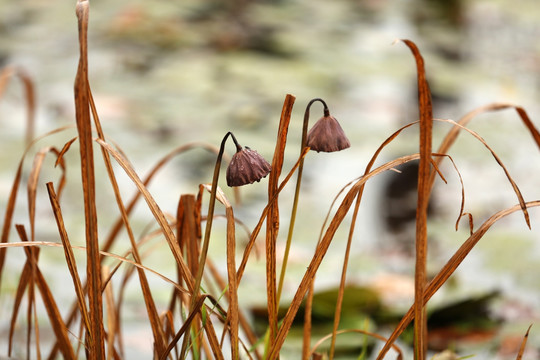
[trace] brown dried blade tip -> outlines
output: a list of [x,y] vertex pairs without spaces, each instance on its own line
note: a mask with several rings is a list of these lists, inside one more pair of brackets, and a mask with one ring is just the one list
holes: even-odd
[[259,181],[263,178],[268,175],[271,169],[271,165],[256,151],[251,149],[247,146],[243,148],[237,144],[237,151],[232,158],[227,169],[226,175],[227,185],[231,187],[244,185]]
[[350,143],[339,123],[336,118],[330,115],[328,108],[325,108],[323,117],[319,119],[308,133],[306,144],[308,146],[313,150],[319,152],[336,152],[350,147]]

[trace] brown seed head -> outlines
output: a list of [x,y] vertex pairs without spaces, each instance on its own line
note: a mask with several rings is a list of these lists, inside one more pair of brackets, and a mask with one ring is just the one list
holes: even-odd
[[308,133],[306,143],[312,150],[319,152],[333,152],[342,150],[350,147],[350,143],[343,130],[337,120],[327,112],[326,115],[319,119]]
[[247,147],[243,148],[240,147],[238,151],[233,155],[226,172],[227,185],[231,187],[244,185],[259,181],[266,176],[267,176],[271,169],[271,166],[258,152]]

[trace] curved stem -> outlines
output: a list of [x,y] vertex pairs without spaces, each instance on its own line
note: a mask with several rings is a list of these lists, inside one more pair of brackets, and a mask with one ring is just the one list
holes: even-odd
[[[209,247],[209,242],[213,220],[219,174],[226,141],[230,135],[231,136],[237,148],[237,150],[242,148],[238,143],[232,132],[228,132],[222,140],[216,161],[212,182],[205,231],[198,267],[190,303],[190,311],[194,311],[194,307],[199,297],[200,288]],[[185,356],[185,351],[187,348],[187,342],[188,336],[185,336],[182,348],[181,356]]]
[[[281,296],[288,259],[295,223],[302,176],[304,159],[302,158],[299,165],[296,185],[288,233],[284,255],[280,273],[277,296],[277,304],[279,304]],[[324,107],[324,116],[329,116],[329,110],[325,101],[319,98],[313,98],[308,104],[305,111],[303,124],[301,144],[300,153],[302,154],[306,146],[308,125],[311,105],[315,102],[318,101],[322,103]]]
[[224,144],[228,135],[230,135],[236,147],[237,151],[237,152],[242,150],[243,148],[238,142],[236,138],[232,132],[228,132],[225,136],[223,140],[222,139],[222,144],[220,149],[222,152],[224,148]]
[[[236,146],[241,149],[241,147],[238,143],[232,132],[228,132],[224,137],[221,143],[214,170],[210,195],[208,212],[207,215],[207,221],[205,229],[205,233],[202,245],[197,274],[195,281],[194,293],[198,294],[206,259],[209,246],[209,240],[213,223],[214,211],[216,199],[217,187],[222,158],[223,156],[225,144],[229,136],[231,136]],[[194,303],[196,299],[192,299],[192,303]]]

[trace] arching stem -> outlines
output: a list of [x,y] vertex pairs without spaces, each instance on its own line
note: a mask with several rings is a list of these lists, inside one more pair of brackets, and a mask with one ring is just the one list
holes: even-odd
[[[277,296],[277,303],[279,304],[281,296],[288,260],[295,223],[302,176],[303,170],[304,159],[301,159],[298,169],[297,179],[289,227],[284,255],[280,273]],[[313,103],[318,101],[322,103],[324,107],[324,116],[329,116],[329,110],[325,101],[319,98],[315,98],[310,101],[307,106],[304,115],[302,134],[300,153],[302,154],[306,146],[308,125],[309,121],[310,109]]]
[[[222,159],[226,142],[229,136],[231,136],[238,150],[242,149],[232,132],[228,132],[224,137],[221,143],[215,166],[211,187],[208,211],[204,237],[203,240],[197,273],[194,284],[193,292],[190,303],[190,311],[193,311],[195,305],[199,297],[200,289],[209,247],[209,243],[213,220],[217,189]],[[186,336],[182,345],[182,357],[185,356],[185,352],[187,349],[187,341],[190,337]]]

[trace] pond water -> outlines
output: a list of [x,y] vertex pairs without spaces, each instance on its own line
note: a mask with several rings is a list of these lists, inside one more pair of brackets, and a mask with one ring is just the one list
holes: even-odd
[[[522,105],[536,125],[539,111],[540,51],[536,43],[540,32],[540,9],[535,0],[506,1],[331,1],[314,0],[233,2],[226,6],[214,1],[91,1],[90,20],[90,81],[105,133],[123,149],[138,172],[143,175],[157,160],[177,145],[197,140],[218,145],[226,131],[234,131],[240,142],[271,158],[283,99],[287,93],[296,95],[285,168],[292,166],[298,154],[303,109],[311,98],[323,97],[351,140],[351,149],[335,154],[309,154],[306,162],[299,215],[284,297],[291,297],[318,237],[321,225],[334,196],[347,183],[360,175],[379,144],[397,128],[417,118],[415,64],[407,47],[393,40],[404,37],[415,41],[423,55],[434,101],[434,117],[457,120],[470,110],[496,101]],[[76,21],[73,4],[54,4],[31,0],[16,2],[0,0],[0,64],[21,66],[35,82],[38,105],[36,135],[73,122],[74,114],[72,87],[78,60]],[[455,278],[458,286],[434,297],[435,304],[497,290],[506,294],[498,311],[514,319],[506,332],[522,335],[528,325],[538,319],[540,286],[535,275],[540,263],[538,211],[531,209],[531,232],[517,213],[494,228],[461,265]],[[357,230],[349,273],[350,282],[368,284],[395,279],[405,291],[391,299],[402,307],[410,304],[409,284],[413,260],[402,252],[391,251],[397,241],[410,241],[410,234],[391,235],[381,219],[384,188],[390,174],[368,184]],[[451,154],[463,179],[466,193],[465,210],[473,214],[476,226],[495,212],[518,202],[502,171],[487,150],[470,136],[462,135]],[[481,116],[470,124],[500,156],[527,200],[540,199],[538,149],[515,113],[508,110]],[[441,170],[449,183],[436,182],[431,229],[432,255],[430,270],[435,273],[466,238],[468,225],[462,220],[459,232],[453,231],[460,204],[461,185],[454,169],[448,163]],[[25,110],[21,84],[13,80],[0,101],[0,199],[3,210],[23,146]],[[196,193],[198,183],[210,182],[214,156],[194,151],[169,165],[149,188],[162,208],[174,214],[180,193]],[[321,288],[336,285],[347,233],[345,228],[323,262],[318,284]],[[250,228],[256,223],[267,188],[265,181],[243,191],[244,203],[236,213]],[[264,303],[264,264],[252,264],[244,291],[250,295],[245,307]],[[384,152],[378,163],[417,151],[417,132],[408,130]],[[43,256],[52,276],[58,276],[57,265],[64,266],[62,255],[49,250]],[[282,229],[287,229],[293,186],[282,194]],[[60,147],[76,134],[73,128],[40,145],[53,143]],[[134,326],[126,341],[136,347],[146,332]],[[42,221],[41,240],[57,241],[48,221]],[[435,123],[434,148],[449,128],[449,124]],[[149,264],[168,274],[175,270],[160,263],[159,255],[149,259]],[[143,229],[149,218],[144,210],[137,211],[133,220]],[[530,338],[531,349],[540,346],[540,333],[533,328]],[[25,222],[26,201],[21,193],[18,220]],[[23,255],[10,257],[7,268],[17,270]],[[212,256],[222,257],[224,245],[212,244]],[[100,225],[104,234],[112,216],[104,213]],[[127,197],[133,189],[128,180],[119,177]],[[45,191],[41,190],[44,204],[39,213],[49,216]],[[52,170],[44,175],[43,183],[59,176]],[[0,306],[0,318],[5,320],[11,309]],[[312,123],[322,112],[316,105],[312,110]],[[81,223],[70,224],[73,233],[81,233]],[[474,359],[491,358],[496,355],[478,354]],[[135,350],[143,358],[149,347]],[[76,181],[76,167],[67,170]],[[4,290],[0,299],[4,303],[9,296]],[[4,280],[3,287],[10,288],[15,284]],[[80,196],[74,188],[66,196]],[[0,331],[5,331],[8,322],[2,321]],[[71,297],[59,290],[58,297]],[[65,204],[75,212],[78,206]],[[131,296],[138,297],[135,286]]]

